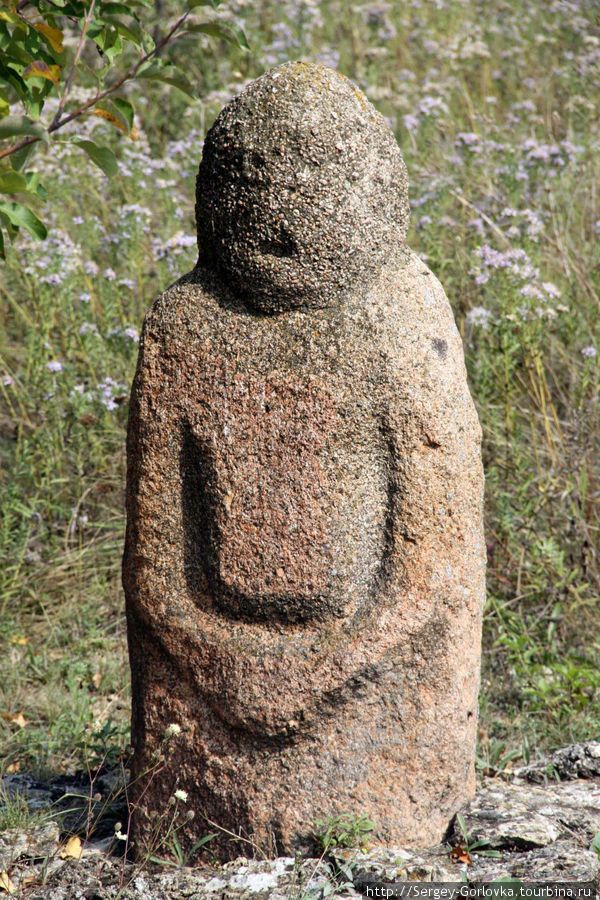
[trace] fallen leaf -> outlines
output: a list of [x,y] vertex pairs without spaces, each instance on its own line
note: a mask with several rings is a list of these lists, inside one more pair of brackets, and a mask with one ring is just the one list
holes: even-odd
[[38,879],[36,875],[31,875],[25,876],[21,879],[21,886],[24,888],[29,886],[29,885],[37,883]]
[[78,836],[71,836],[68,840],[60,854],[61,858],[67,858],[80,859],[83,851],[81,841]]
[[5,870],[0,873],[0,890],[6,893],[11,894],[15,893],[15,887],[8,874]]
[[102,676],[100,671],[98,671],[93,674],[92,679],[93,686],[94,686],[96,690],[98,690],[100,686],[102,680]]
[[4,713],[1,717],[6,721],[16,725],[21,728],[26,727],[27,723],[22,713],[14,714]]
[[7,774],[11,774],[19,772],[21,768],[21,761],[17,761],[12,763],[5,767],[5,771]]
[[27,645],[28,643],[28,639],[26,636],[20,635],[14,635],[11,640],[11,643],[19,645]]
[[451,859],[456,862],[465,863],[468,865],[472,865],[472,860],[467,848],[458,845],[454,847],[451,853]]

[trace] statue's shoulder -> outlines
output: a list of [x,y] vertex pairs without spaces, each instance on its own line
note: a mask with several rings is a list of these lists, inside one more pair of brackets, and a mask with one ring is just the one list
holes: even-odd
[[400,345],[406,349],[411,345],[415,346],[431,337],[440,336],[455,343],[460,340],[456,328],[451,305],[439,280],[420,257],[405,245],[393,251],[371,286],[366,305],[370,318],[379,324],[381,332],[396,345],[401,337]]
[[223,308],[234,303],[228,291],[213,273],[201,267],[197,267],[176,281],[157,297],[147,312],[144,320],[143,337],[146,344],[153,340],[160,342],[167,341],[171,342],[191,336],[199,337]]
[[422,421],[438,420],[441,430],[451,428],[444,418],[469,401],[462,341],[455,323],[451,305],[439,280],[419,256],[405,246],[390,255],[372,286],[364,306],[366,321],[363,330],[368,337],[364,354],[380,362],[378,374],[382,384],[388,385],[390,404],[402,419],[405,410],[410,409],[415,416],[417,408]]
[[450,308],[448,299],[440,281],[427,265],[425,261],[405,245],[398,248],[390,254],[376,284],[376,289],[382,301],[392,309],[401,306],[407,311],[414,303],[421,313],[432,315],[446,314]]

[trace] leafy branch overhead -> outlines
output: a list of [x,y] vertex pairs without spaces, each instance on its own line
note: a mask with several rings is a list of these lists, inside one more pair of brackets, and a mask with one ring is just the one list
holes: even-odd
[[188,0],[181,15],[160,34],[150,33],[143,23],[152,19],[153,0],[129,0],[128,4],[101,0],[0,0],[0,257],[5,257],[4,232],[13,240],[21,227],[37,238],[45,239],[48,229],[33,210],[48,199],[35,164],[43,170],[43,158],[35,157],[35,149],[44,146],[48,152],[57,140],[82,152],[109,177],[117,174],[117,160],[112,150],[91,139],[88,127],[80,133],[61,132],[65,125],[94,116],[135,141],[134,106],[120,91],[126,83],[140,78],[166,82],[194,99],[194,90],[183,72],[162,53],[183,35],[204,34],[249,49],[244,33],[236,23],[222,20],[199,22],[198,11],[202,6],[217,9],[221,0]]

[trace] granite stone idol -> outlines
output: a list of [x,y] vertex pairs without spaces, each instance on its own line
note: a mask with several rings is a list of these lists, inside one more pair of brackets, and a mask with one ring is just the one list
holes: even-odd
[[198,265],[156,300],[145,320],[131,402],[128,442],[127,529],[124,570],[133,689],[133,838],[139,848],[152,843],[179,809],[180,840],[188,849],[208,831],[219,831],[210,846],[224,858],[256,852],[280,854],[308,848],[314,822],[339,815],[369,815],[377,828],[371,843],[422,847],[440,841],[455,811],[472,795],[484,574],[480,429],[466,379],[461,342],[445,292],[435,277],[405,244],[408,210],[406,170],[394,136],[363,94],[346,78],[323,66],[290,62],[256,79],[221,111],[206,139],[197,181]]

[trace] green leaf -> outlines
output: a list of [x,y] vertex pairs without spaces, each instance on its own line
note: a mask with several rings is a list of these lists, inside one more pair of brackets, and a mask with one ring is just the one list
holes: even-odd
[[26,40],[27,36],[26,32],[16,29],[12,36],[9,44],[5,51],[5,57],[9,63],[26,66],[31,61],[32,55],[29,49],[26,45]]
[[14,12],[3,9],[0,9],[0,19],[9,22],[18,26],[22,28],[26,27],[26,23],[25,23],[23,18]]
[[121,36],[132,43],[139,47],[143,44],[144,33],[137,22],[133,22],[127,25],[116,18],[109,20],[112,22]]
[[26,191],[28,190],[28,185],[26,177],[18,172],[10,170],[0,173],[0,192],[11,194]]
[[113,61],[122,53],[123,49],[123,43],[120,34],[116,33],[114,42],[111,46],[107,46],[104,48],[104,52],[111,64],[115,62]]
[[468,834],[464,817],[461,813],[457,813],[457,820],[463,839],[467,845],[469,841]]
[[193,87],[180,70],[173,65],[162,60],[155,59],[144,64],[138,69],[137,78],[154,79],[174,86],[192,98],[196,100],[196,95]]
[[91,39],[102,49],[106,40],[108,29],[106,29],[104,23],[96,19],[92,19],[88,26],[87,37]]
[[188,860],[192,854],[209,842],[217,837],[219,835],[216,833],[209,833],[202,838],[194,844],[187,855]]
[[210,6],[216,9],[220,6],[221,0],[189,0],[188,5],[188,9],[193,9],[200,6]]
[[184,859],[183,852],[178,838],[176,832],[174,832],[171,839],[172,843],[172,848],[178,861],[180,865],[183,865]]
[[49,138],[47,130],[38,122],[36,122],[25,116],[11,116],[9,115],[0,120],[0,140],[22,135],[29,135],[34,136],[48,144],[49,144]]
[[[12,86],[18,95],[21,101],[25,103],[29,97],[31,89],[16,71],[9,66],[3,64],[2,54],[0,54],[0,80],[6,82]],[[3,57],[6,58],[6,52]]]
[[36,172],[30,172],[25,175],[27,182],[27,191],[33,194],[37,194],[43,201],[47,201],[48,197],[47,191],[40,182],[40,175]]
[[101,5],[101,16],[125,15],[130,16],[132,15],[131,9],[125,4],[117,2],[108,2]]
[[90,39],[94,41],[112,65],[115,59],[122,51],[123,47],[121,38],[114,23],[107,23],[101,22],[95,19],[90,24],[88,28],[88,35]]
[[53,90],[51,82],[44,80],[37,82],[33,79],[31,82],[32,88],[31,93],[25,105],[27,116],[35,122],[39,122],[45,100],[49,92]]
[[224,23],[226,28],[230,29],[234,35],[237,43],[240,48],[249,52],[251,48],[249,42],[243,29],[234,22],[227,22],[229,23]]
[[0,257],[2,259],[6,259],[5,246],[3,233],[1,227],[0,230]]
[[0,221],[4,226],[7,232],[9,238],[12,242],[18,234],[19,230],[17,226],[13,225],[8,215],[0,209]]
[[113,97],[111,99],[112,103],[126,122],[130,133],[132,129],[134,121],[134,110],[133,106],[129,101],[122,98]]
[[36,143],[32,143],[27,145],[20,150],[16,151],[10,155],[10,159],[12,166],[15,171],[21,171],[36,148]]
[[590,848],[591,851],[596,853],[600,859],[600,832],[597,832],[592,841]]
[[47,228],[29,208],[15,202],[0,202],[0,213],[4,214],[13,225],[17,227],[23,227],[33,236],[41,240],[45,239],[47,235]]
[[142,31],[143,36],[142,47],[146,55],[150,53],[156,48],[156,43],[153,36],[147,31]]
[[88,156],[107,176],[112,177],[116,175],[118,171],[118,167],[116,158],[113,152],[108,148],[99,146],[91,141],[78,138],[74,138],[73,142],[83,150]]
[[234,23],[204,23],[196,25],[191,25],[187,27],[184,33],[202,33],[221,38],[245,50],[250,50],[248,41],[244,32],[241,28]]

